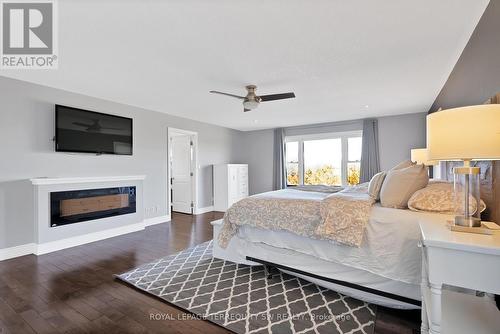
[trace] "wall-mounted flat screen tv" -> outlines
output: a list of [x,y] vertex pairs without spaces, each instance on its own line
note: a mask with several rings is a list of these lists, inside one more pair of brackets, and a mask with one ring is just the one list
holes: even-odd
[[124,117],[90,111],[60,105],[56,105],[55,108],[55,149],[59,152],[74,152],[102,154],[132,155],[133,148],[132,119]]

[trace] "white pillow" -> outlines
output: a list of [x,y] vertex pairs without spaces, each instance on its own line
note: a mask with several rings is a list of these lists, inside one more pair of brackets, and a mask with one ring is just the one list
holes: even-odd
[[[443,214],[455,214],[453,183],[447,182],[432,182],[426,187],[414,193],[407,203],[410,210],[420,212],[420,211],[440,213]],[[469,203],[470,212],[476,213],[477,208],[477,204],[475,199],[471,196]],[[480,204],[480,209],[482,213],[486,208],[485,204],[481,199]]]
[[390,169],[393,170],[398,170],[402,169],[416,165],[415,163],[414,163],[410,160],[406,160],[401,162],[392,168]]
[[394,208],[407,208],[410,197],[417,191],[427,186],[429,180],[427,168],[423,165],[419,164],[420,165],[413,165],[409,167],[395,170],[391,170],[387,173],[380,192],[380,201],[382,206]]
[[386,176],[386,172],[382,171],[374,175],[370,181],[368,187],[368,193],[370,197],[377,201],[380,199],[380,191],[383,183]]

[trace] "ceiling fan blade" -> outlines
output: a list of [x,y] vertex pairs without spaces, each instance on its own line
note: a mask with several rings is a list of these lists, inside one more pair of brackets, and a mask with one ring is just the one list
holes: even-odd
[[279,100],[282,99],[295,98],[295,94],[292,92],[288,92],[290,93],[273,94],[267,95],[263,95],[259,96],[262,102],[267,101]]
[[243,112],[244,110],[244,112],[248,112],[252,110],[250,109],[244,108]]
[[85,127],[89,127],[93,125],[94,124],[88,124],[80,122],[72,122],[73,126],[74,125]]
[[224,95],[240,99],[244,99],[245,98],[244,96],[240,96],[228,93],[220,92],[221,91],[217,91],[211,90],[213,91],[208,91],[211,93]]

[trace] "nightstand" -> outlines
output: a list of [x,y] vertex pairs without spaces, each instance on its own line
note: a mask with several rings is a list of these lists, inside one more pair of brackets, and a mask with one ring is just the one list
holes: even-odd
[[457,292],[452,287],[462,288],[480,291],[493,294],[500,294],[500,234],[484,235],[456,232],[452,232],[441,220],[430,218],[420,222],[420,227],[422,239],[422,325],[421,329],[422,333],[466,334],[493,333],[500,333],[500,312],[492,299],[485,297],[478,297],[474,294]]

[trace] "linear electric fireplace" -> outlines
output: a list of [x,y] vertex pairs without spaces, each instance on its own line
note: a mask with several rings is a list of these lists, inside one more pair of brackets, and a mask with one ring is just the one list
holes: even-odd
[[55,192],[50,192],[51,214],[51,221],[50,226],[53,227],[120,215],[128,214],[136,212],[136,187],[121,187],[97,189],[78,190]]

